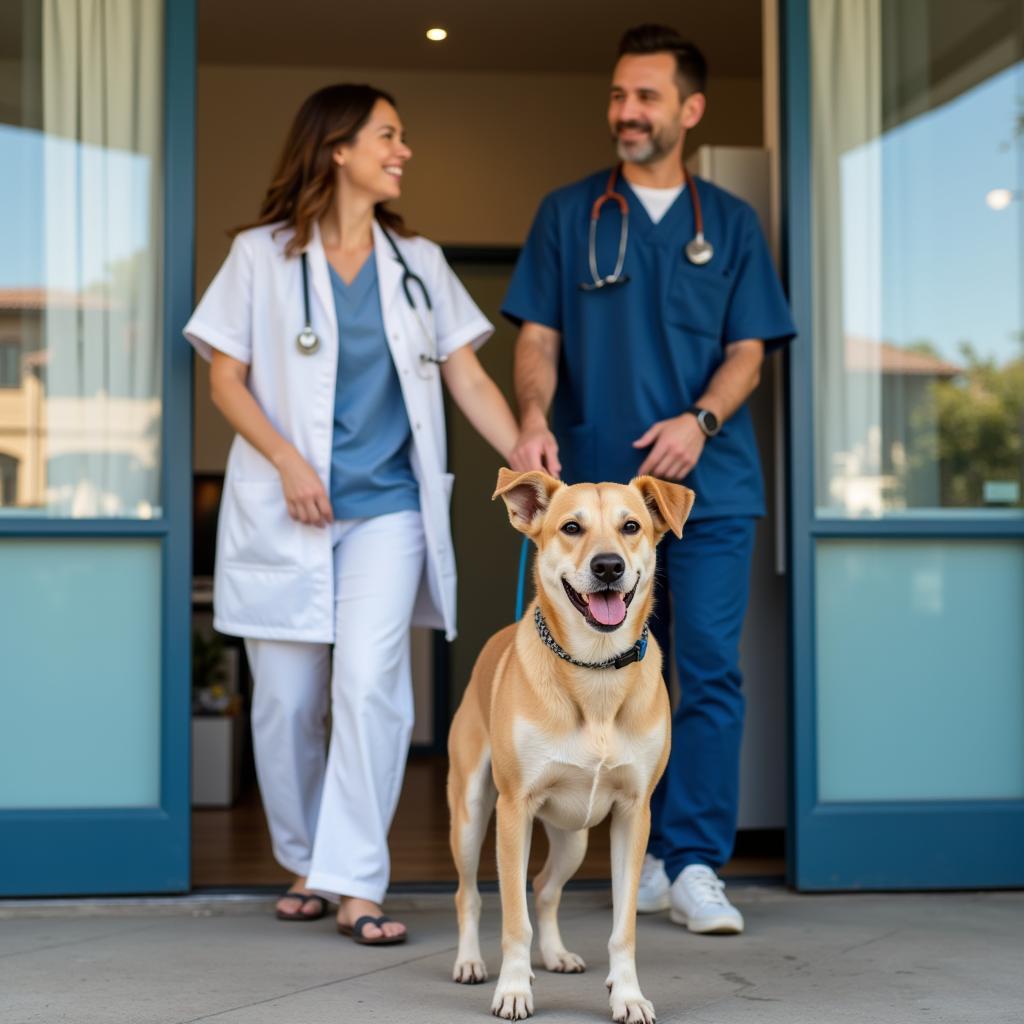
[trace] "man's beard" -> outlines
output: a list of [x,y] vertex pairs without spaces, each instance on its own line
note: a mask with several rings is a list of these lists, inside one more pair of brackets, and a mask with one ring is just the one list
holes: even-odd
[[[633,121],[617,122],[614,138],[619,159],[626,162],[644,165],[654,162],[663,157],[672,150],[679,138],[678,131],[673,137],[669,137],[671,129],[667,127],[658,132],[645,124]],[[621,141],[617,136],[625,128],[637,128],[647,132],[647,138],[630,143]]]

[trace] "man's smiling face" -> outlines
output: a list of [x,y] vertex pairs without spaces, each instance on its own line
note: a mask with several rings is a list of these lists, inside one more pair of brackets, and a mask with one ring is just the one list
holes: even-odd
[[702,118],[706,107],[706,97],[702,92],[689,90],[679,75],[676,58],[672,53],[659,52],[651,54],[626,54],[620,58],[613,72],[608,111],[608,122],[620,161],[642,165],[651,164],[673,154],[680,157],[686,131],[696,126]]

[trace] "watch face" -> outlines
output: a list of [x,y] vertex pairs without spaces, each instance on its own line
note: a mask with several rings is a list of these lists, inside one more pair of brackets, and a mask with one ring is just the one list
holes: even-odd
[[706,433],[710,436],[716,434],[719,429],[719,423],[715,414],[707,410],[703,410],[700,417],[702,425]]

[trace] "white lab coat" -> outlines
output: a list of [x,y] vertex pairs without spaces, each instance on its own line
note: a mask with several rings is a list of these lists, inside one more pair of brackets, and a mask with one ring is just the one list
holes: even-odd
[[[301,259],[283,254],[290,232],[268,226],[248,230],[235,237],[230,253],[184,329],[185,336],[208,361],[214,348],[250,365],[248,386],[271,423],[311,463],[329,494],[338,346],[338,326],[327,262],[317,228],[308,246],[312,326],[322,344],[311,356],[299,352],[295,340],[304,323]],[[214,627],[221,632],[250,638],[329,643],[334,641],[334,580],[330,530],[298,523],[288,515],[279,476],[274,466],[240,436],[235,437],[229,456],[219,518],[214,586]],[[414,624],[443,629],[449,641],[455,637],[456,573],[449,514],[453,476],[446,471],[446,432],[439,366],[419,360],[432,347],[406,300],[401,283],[402,269],[378,224],[374,222],[374,246],[384,326],[412,429],[411,465],[416,478],[427,545],[425,569],[414,613]],[[436,336],[438,352],[444,357],[465,344],[481,345],[494,330],[448,266],[439,247],[425,238],[394,238],[412,272],[422,277],[434,305],[432,314],[423,307],[419,290],[413,285],[412,296]]]

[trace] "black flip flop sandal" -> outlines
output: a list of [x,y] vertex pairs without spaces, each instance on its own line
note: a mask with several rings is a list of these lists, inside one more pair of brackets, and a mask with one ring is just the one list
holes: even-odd
[[[405,943],[407,936],[407,932],[397,936],[388,936],[383,933],[383,925],[393,920],[389,917],[384,915],[376,917],[369,915],[362,915],[352,926],[338,922],[337,927],[339,934],[350,937],[358,944],[369,945],[391,945]],[[372,924],[381,929],[382,934],[374,938],[365,937],[364,932],[367,924]]]
[[[302,900],[296,912],[288,912],[277,908],[275,917],[279,920],[292,922],[301,921],[315,921],[323,918],[327,912],[327,901],[322,897],[315,894],[289,890],[278,899],[289,897]],[[303,908],[311,901],[317,902],[317,910],[313,913],[304,913]]]

